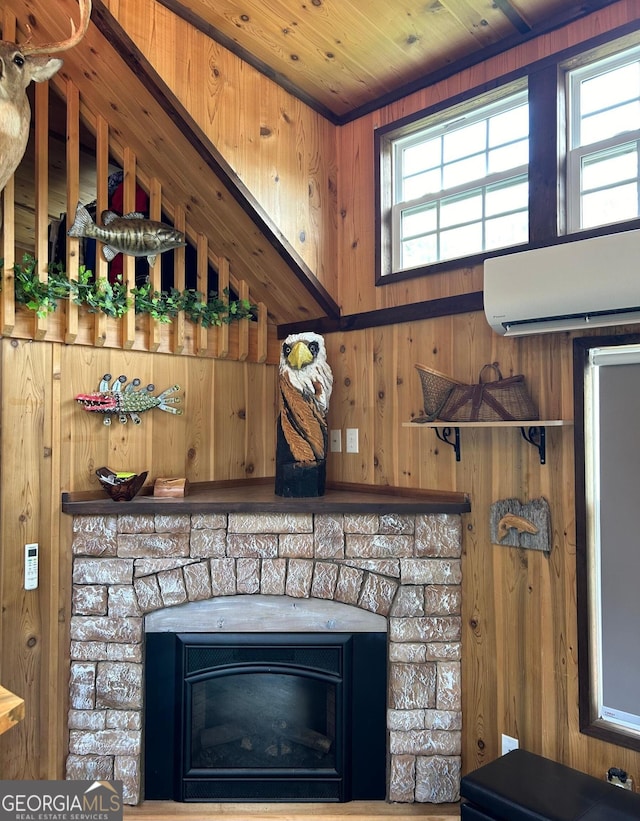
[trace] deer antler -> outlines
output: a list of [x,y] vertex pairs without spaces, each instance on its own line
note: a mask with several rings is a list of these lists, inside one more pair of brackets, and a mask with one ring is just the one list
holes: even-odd
[[91,11],[91,0],[79,0],[79,3],[81,16],[79,28],[77,29],[72,19],[71,24],[72,32],[70,37],[63,41],[36,46],[23,45],[22,50],[23,54],[50,54],[57,53],[68,50],[75,46],[84,36],[89,26]]

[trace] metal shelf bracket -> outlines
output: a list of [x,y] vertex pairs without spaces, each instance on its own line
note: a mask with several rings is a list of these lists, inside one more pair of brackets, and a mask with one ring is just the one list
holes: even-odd
[[[457,462],[460,462],[460,431],[459,427],[452,427],[448,426],[442,428],[442,433],[438,427],[434,428],[437,437],[443,442],[451,446],[454,450]],[[453,441],[450,440],[453,432],[454,437]]]
[[527,442],[537,448],[540,460],[540,464],[546,464],[546,430],[544,426],[531,426],[526,429],[523,425],[520,429],[523,437]]

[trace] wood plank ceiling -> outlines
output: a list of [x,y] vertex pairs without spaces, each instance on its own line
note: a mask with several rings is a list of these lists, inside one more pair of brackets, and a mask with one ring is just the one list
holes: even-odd
[[342,123],[433,81],[438,73],[457,70],[463,63],[477,61],[610,4],[614,0],[268,0],[156,0],[274,79],[335,123]]

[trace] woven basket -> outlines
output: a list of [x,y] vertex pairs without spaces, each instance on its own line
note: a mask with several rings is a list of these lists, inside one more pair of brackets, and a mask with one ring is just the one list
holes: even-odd
[[446,401],[454,387],[465,384],[453,379],[449,376],[429,367],[419,364],[415,364],[421,383],[425,416],[431,421],[436,419],[440,410]]
[[[439,410],[439,418],[444,421],[477,421],[481,422],[496,421],[535,420],[539,418],[537,410],[530,396],[525,383],[525,378],[522,374],[503,378],[497,363],[491,363],[483,366],[480,372],[478,384],[455,386],[449,393],[444,404]],[[486,372],[492,371],[495,378],[491,381],[486,381]]]

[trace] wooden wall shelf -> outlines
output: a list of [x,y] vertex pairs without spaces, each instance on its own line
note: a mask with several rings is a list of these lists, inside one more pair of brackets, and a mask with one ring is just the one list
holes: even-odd
[[574,425],[573,420],[527,420],[480,422],[448,422],[437,420],[432,422],[404,422],[402,427],[427,428],[433,429],[439,439],[452,447],[456,455],[456,461],[460,461],[461,457],[460,434],[460,428],[498,428],[515,427],[520,428],[521,434],[524,439],[538,450],[541,465],[546,463],[546,427],[553,427]]
[[229,512],[259,513],[395,513],[406,514],[465,513],[470,511],[469,497],[462,492],[413,489],[378,485],[366,485],[338,482],[328,483],[325,495],[320,497],[293,498],[279,497],[274,494],[274,478],[263,479],[192,483],[187,496],[179,498],[151,496],[152,487],[146,487],[130,502],[115,502],[102,491],[62,492],[62,511],[74,515],[169,514]]

